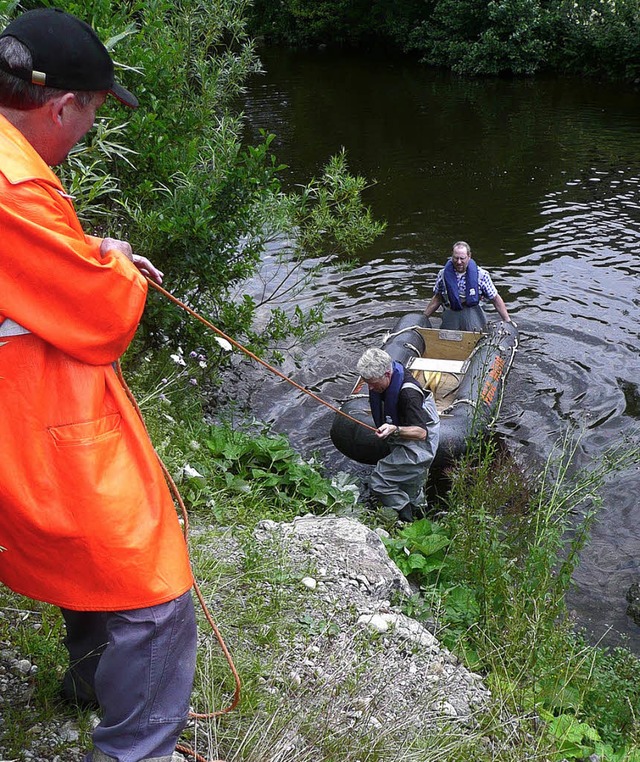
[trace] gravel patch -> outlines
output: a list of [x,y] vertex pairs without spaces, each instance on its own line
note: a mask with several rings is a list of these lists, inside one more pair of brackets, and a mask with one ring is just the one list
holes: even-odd
[[[0,640],[0,762],[9,762],[13,760],[24,762],[82,762],[86,751],[82,739],[82,733],[77,712],[67,709],[61,702],[59,710],[45,721],[38,721],[39,714],[33,703],[37,665],[23,656],[8,642]],[[17,733],[24,737],[22,750],[17,756],[9,754],[7,746],[9,739]],[[88,721],[99,722],[96,715]],[[33,618],[35,628],[38,618]]]
[[[274,728],[277,715],[279,735],[265,738],[265,753],[250,757],[265,762],[278,759],[314,760],[326,758],[315,747],[320,726],[324,735],[352,749],[373,743],[386,743],[395,753],[379,757],[390,762],[403,759],[402,748],[449,727],[457,734],[477,734],[481,719],[491,708],[491,695],[480,677],[466,669],[424,625],[406,616],[393,601],[412,592],[408,582],[388,556],[378,535],[352,518],[306,516],[289,523],[261,522],[255,530],[253,550],[266,568],[283,572],[275,578],[247,574],[244,551],[229,531],[218,534],[210,528],[192,526],[191,543],[199,558],[224,558],[226,586],[211,582],[210,600],[213,611],[225,611],[225,597],[232,587],[241,607],[243,594],[268,600],[274,595],[286,601],[282,609],[284,619],[276,624],[279,642],[264,649],[264,670],[258,679],[257,690],[263,693],[265,722]],[[0,762],[82,762],[91,726],[98,722],[97,715],[74,710],[61,702],[48,712],[46,721],[37,720],[44,713],[32,704],[37,666],[7,642],[0,643]],[[257,650],[251,632],[227,632],[221,627],[233,654]],[[18,714],[25,748],[17,755],[9,756],[8,741]],[[211,634],[203,632],[201,638],[211,646]]]

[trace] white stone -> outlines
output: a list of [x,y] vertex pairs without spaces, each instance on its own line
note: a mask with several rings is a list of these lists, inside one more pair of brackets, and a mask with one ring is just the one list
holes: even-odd
[[310,577],[305,577],[301,580],[301,584],[307,588],[311,590],[315,590],[317,587],[317,582],[314,578]]
[[356,574],[356,580],[366,587],[368,589],[372,588],[371,587],[371,583],[370,582],[365,575],[358,574],[357,576]]
[[447,716],[453,717],[457,717],[458,713],[454,706],[450,702],[446,701],[441,701],[437,707],[438,711]]
[[22,659],[17,661],[15,666],[16,666],[17,671],[25,675],[30,673],[32,666],[31,662],[26,659]]
[[78,741],[80,736],[78,728],[70,721],[63,725],[59,732],[60,737],[63,741],[71,743]]
[[389,619],[389,615],[371,614],[373,615],[363,615],[359,617],[358,624],[366,626],[371,629],[380,633],[387,632],[390,627],[392,622]]

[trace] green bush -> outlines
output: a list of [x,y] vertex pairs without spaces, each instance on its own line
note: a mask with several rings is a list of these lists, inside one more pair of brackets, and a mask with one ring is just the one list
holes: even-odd
[[[248,75],[260,71],[260,63],[246,28],[247,2],[234,0],[212,3],[201,0],[149,0],[132,2],[59,0],[56,5],[91,22],[119,64],[118,78],[138,96],[141,107],[132,113],[110,100],[100,114],[98,128],[72,154],[64,181],[73,189],[82,221],[92,232],[126,238],[165,273],[165,285],[177,296],[215,321],[224,330],[262,349],[288,332],[301,337],[319,321],[318,310],[276,309],[257,331],[252,324],[257,305],[252,298],[237,293],[244,281],[258,270],[266,244],[276,238],[289,242],[286,258],[312,260],[349,256],[358,247],[365,246],[383,230],[360,200],[366,181],[349,174],[345,153],[328,158],[324,172],[301,189],[289,193],[281,186],[281,166],[272,152],[273,135],[264,134],[256,146],[243,143],[243,118],[238,106]],[[149,302],[139,342],[158,346],[167,335],[178,336],[188,343],[211,346],[211,338],[204,329],[171,305],[154,296]],[[289,290],[301,286],[296,280],[313,277],[314,268],[290,268]],[[273,295],[267,292],[262,303],[268,307]],[[25,9],[42,4],[26,0]]]
[[554,36],[547,3],[537,0],[439,0],[430,16],[414,29],[408,39],[407,49],[418,51],[426,63],[447,67],[462,74],[532,74],[544,66],[548,58]]
[[581,0],[577,2],[562,0],[560,4],[561,12],[557,14],[557,27],[560,40],[554,63],[557,68],[568,73],[634,81],[640,76],[640,6],[636,0],[608,0],[604,3],[597,0]]

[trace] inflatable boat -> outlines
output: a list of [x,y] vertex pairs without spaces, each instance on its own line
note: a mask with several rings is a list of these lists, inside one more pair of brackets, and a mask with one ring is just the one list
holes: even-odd
[[[518,347],[518,332],[514,323],[500,321],[484,325],[486,329],[471,331],[431,327],[430,319],[419,313],[410,313],[401,318],[380,347],[411,371],[422,387],[432,390],[441,419],[439,447],[431,471],[442,471],[464,452],[472,435],[487,433],[498,416],[502,400],[504,385]],[[373,464],[389,453],[389,445],[369,430],[343,415],[336,413],[329,434],[335,447],[346,456],[360,463]],[[340,408],[343,413],[370,426],[374,425],[370,410],[367,384],[359,377],[350,395]]]

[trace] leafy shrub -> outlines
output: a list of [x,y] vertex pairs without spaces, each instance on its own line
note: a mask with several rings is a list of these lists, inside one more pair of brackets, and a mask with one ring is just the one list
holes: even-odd
[[[126,238],[165,273],[165,284],[175,295],[213,319],[222,329],[262,348],[269,345],[272,330],[279,337],[288,330],[300,337],[319,320],[318,310],[274,310],[273,318],[254,330],[253,317],[258,306],[251,298],[234,295],[239,286],[258,269],[267,242],[277,237],[291,242],[286,256],[304,258],[347,256],[376,237],[384,227],[374,221],[360,198],[366,182],[349,174],[344,154],[328,160],[324,173],[299,191],[286,192],[279,178],[283,168],[271,151],[273,135],[264,134],[256,146],[243,144],[243,118],[237,107],[248,75],[260,71],[260,63],[246,29],[247,2],[210,3],[205,0],[153,0],[128,3],[115,0],[60,0],[56,5],[91,22],[120,65],[119,78],[139,96],[140,108],[123,116],[123,109],[111,99],[101,112],[98,129],[72,155],[65,182],[78,194],[79,213],[92,232]],[[149,300],[140,340],[158,346],[167,335],[177,336],[187,343],[208,346],[212,341],[204,329],[171,305],[155,297]],[[25,10],[42,3],[25,0]],[[304,276],[313,277],[314,269],[307,269]]]
[[427,63],[450,68],[455,72],[467,74],[500,74],[506,72],[518,74],[531,74],[538,70],[546,61],[550,43],[548,16],[544,4],[536,0],[439,0],[429,18],[414,29],[408,39],[407,49],[419,51]]
[[285,437],[265,434],[254,435],[225,427],[212,427],[206,439],[206,448],[212,459],[211,467],[216,479],[221,479],[228,490],[244,493],[251,491],[269,495],[270,504],[279,507],[312,510],[323,512],[346,505],[352,505],[356,502],[354,492],[336,482],[332,482],[322,475],[313,461],[305,461],[293,450]]
[[578,2],[563,0],[560,4],[561,11],[556,17],[560,42],[555,63],[558,68],[566,72],[633,81],[640,77],[640,7],[636,0],[608,0],[604,3],[597,0],[582,0]]

